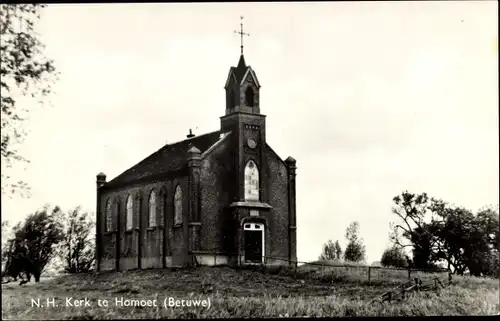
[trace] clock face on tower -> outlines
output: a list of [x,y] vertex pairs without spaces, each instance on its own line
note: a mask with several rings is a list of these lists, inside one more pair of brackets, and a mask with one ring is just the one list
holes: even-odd
[[249,148],[254,149],[257,145],[256,141],[251,138],[250,138],[247,140],[247,144]]

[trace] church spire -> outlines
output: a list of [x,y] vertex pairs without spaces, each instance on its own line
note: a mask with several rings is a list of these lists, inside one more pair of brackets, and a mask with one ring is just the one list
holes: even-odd
[[243,55],[241,55],[237,66],[237,69],[242,70],[246,70],[246,68],[247,66]]
[[[235,31],[233,32],[240,35],[241,43],[241,54],[238,63],[236,67],[232,66],[230,69],[224,88],[226,92],[226,107],[225,114],[228,115],[235,113],[243,112],[249,114],[260,114],[259,93],[260,86],[255,73],[250,66],[246,64],[243,51],[243,36],[251,36],[243,31],[243,16],[241,16],[240,31]],[[223,125],[222,128],[226,128]]]
[[243,58],[243,62],[244,64],[243,53],[243,47],[244,49],[243,42],[243,36],[246,35],[246,36],[250,36],[250,34],[246,33],[243,32],[243,16],[240,16],[240,31],[234,31],[234,33],[239,34],[240,34],[240,40],[241,46],[240,44],[241,51],[241,55],[240,62],[241,62]]

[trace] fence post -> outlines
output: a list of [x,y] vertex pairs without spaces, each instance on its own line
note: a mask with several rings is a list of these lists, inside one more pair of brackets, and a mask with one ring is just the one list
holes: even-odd
[[411,268],[408,268],[408,280],[411,281]]
[[369,266],[368,269],[368,282],[370,285],[371,281],[371,266]]

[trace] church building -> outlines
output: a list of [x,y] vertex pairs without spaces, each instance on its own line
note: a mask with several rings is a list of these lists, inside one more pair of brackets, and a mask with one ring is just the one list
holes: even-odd
[[230,68],[225,86],[225,113],[220,118],[220,129],[206,134],[196,136],[190,131],[185,140],[164,146],[115,178],[108,182],[104,173],[97,174],[97,200],[96,249],[98,271],[194,266],[199,265],[242,265],[246,264],[293,265],[296,260],[296,206],[295,191],[296,161],[291,156],[284,160],[272,150],[266,139],[266,116],[261,114],[260,85],[254,70],[246,64],[242,49],[237,66]]

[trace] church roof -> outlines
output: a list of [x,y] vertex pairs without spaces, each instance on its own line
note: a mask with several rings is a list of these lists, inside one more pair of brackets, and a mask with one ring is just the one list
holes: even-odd
[[167,144],[137,164],[133,166],[104,185],[106,187],[116,187],[141,180],[182,170],[187,165],[187,156],[188,150],[195,146],[202,153],[210,148],[210,147],[220,140],[221,131],[215,131],[203,135],[197,136],[172,144]]

